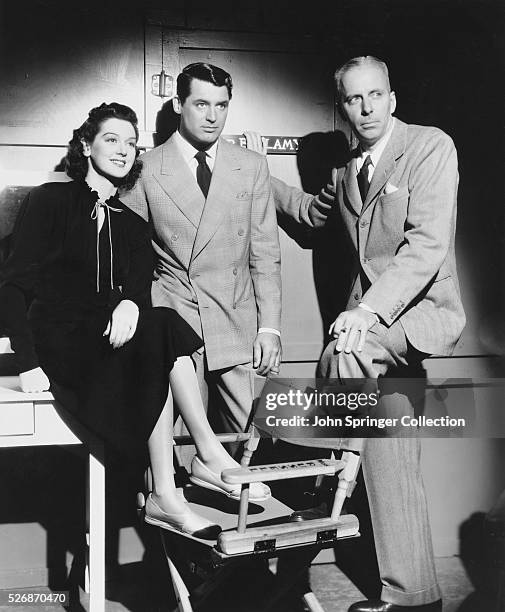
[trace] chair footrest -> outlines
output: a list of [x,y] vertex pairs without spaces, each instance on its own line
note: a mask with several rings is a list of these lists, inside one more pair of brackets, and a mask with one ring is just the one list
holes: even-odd
[[293,478],[298,478],[323,474],[332,475],[344,468],[346,462],[341,460],[323,459],[314,459],[316,460],[297,461],[282,463],[270,464],[230,469],[224,470],[221,475],[224,482],[231,484],[240,484],[249,482],[268,481]]
[[330,517],[302,522],[285,523],[281,525],[274,525],[249,528],[243,533],[239,533],[235,530],[218,534],[217,548],[225,554],[259,553],[302,544],[312,544],[329,542],[346,537],[359,536],[359,520],[354,514],[340,516],[338,520],[334,521]]

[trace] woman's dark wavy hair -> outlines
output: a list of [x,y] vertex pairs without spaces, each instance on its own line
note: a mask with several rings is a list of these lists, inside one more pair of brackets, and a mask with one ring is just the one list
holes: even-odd
[[[83,140],[89,144],[93,142],[100,129],[103,122],[108,119],[115,118],[127,121],[133,126],[137,141],[139,137],[137,114],[129,107],[115,102],[105,103],[90,110],[87,118],[81,126],[73,131],[73,136],[68,145],[67,154],[65,158],[65,171],[73,180],[84,181],[88,171],[88,158],[84,155],[82,141]],[[132,189],[140,175],[143,163],[138,159],[139,152],[137,148],[135,162],[128,174],[117,185],[125,190]]]

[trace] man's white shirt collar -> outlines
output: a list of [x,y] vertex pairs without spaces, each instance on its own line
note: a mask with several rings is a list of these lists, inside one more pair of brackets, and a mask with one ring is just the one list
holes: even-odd
[[[195,157],[199,150],[194,147],[186,140],[182,136],[179,131],[175,131],[174,138],[177,146],[184,160],[191,168],[196,167],[198,164]],[[217,152],[218,140],[206,151],[207,155],[207,163],[212,172]]]
[[367,156],[370,156],[373,168],[369,168],[369,176],[373,175],[373,170],[376,168],[393,131],[395,123],[395,119],[393,116],[391,123],[387,131],[381,139],[368,151],[363,151],[360,146],[360,150],[361,154],[356,159],[357,172],[359,172]]

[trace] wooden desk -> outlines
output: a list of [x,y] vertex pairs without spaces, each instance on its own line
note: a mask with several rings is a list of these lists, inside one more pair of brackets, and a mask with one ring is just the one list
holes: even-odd
[[18,376],[0,376],[0,448],[54,445],[85,445],[88,452],[88,466],[86,508],[87,524],[87,556],[85,588],[90,595],[89,612],[103,612],[105,599],[105,477],[103,443],[68,416],[59,407],[60,415],[55,407],[55,400],[51,392],[27,393],[21,392]]

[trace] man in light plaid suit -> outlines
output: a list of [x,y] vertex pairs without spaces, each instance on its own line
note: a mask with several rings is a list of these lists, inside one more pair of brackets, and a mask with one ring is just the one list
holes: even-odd
[[281,357],[280,328],[281,299],[280,254],[276,215],[266,160],[260,155],[231,144],[220,138],[225,122],[232,93],[232,82],[229,73],[211,64],[197,63],[185,67],[177,80],[177,96],[173,99],[174,111],[180,115],[180,128],[168,141],[143,155],[143,173],[135,189],[124,198],[125,203],[142,216],[152,222],[157,263],[152,290],[153,305],[174,308],[204,340],[204,350],[194,356],[203,396],[207,399],[210,384],[218,392],[220,416],[227,431],[239,431],[245,428],[252,407],[255,375],[278,371]]

